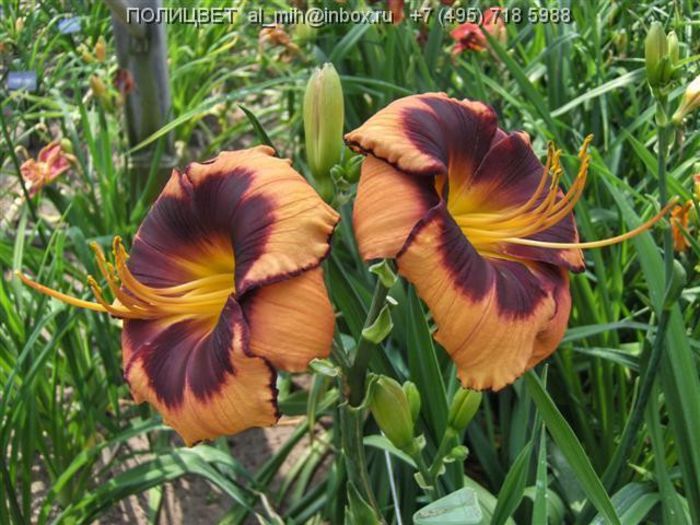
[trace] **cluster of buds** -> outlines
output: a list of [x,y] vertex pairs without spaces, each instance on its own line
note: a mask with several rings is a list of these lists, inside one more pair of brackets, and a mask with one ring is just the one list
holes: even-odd
[[[668,86],[678,69],[680,62],[680,46],[677,34],[673,31],[666,34],[661,23],[655,21],[651,25],[645,41],[645,64],[648,82],[653,89],[662,90]],[[672,117],[673,124],[679,126],[688,115],[700,107],[700,75],[689,83],[684,92],[679,105]]]
[[414,454],[419,446],[414,436],[415,423],[420,411],[421,401],[419,393],[415,384],[409,381],[401,385],[395,380],[386,376],[378,376],[370,384],[368,395],[368,405],[377,424],[392,444],[401,450],[410,454]]
[[[368,405],[379,427],[393,445],[405,452],[412,454],[416,452],[416,447],[420,447],[420,439],[415,437],[415,425],[420,412],[421,400],[416,384],[408,381],[401,385],[395,380],[386,376],[374,376],[370,383],[368,391]],[[448,428],[452,435],[457,435],[466,428],[473,418],[481,404],[482,396],[481,392],[459,388],[452,399],[448,415]]]
[[680,54],[678,39],[676,33],[672,31],[667,35],[664,31],[662,24],[656,20],[651,25],[645,40],[645,64],[647,75],[647,79],[652,88],[659,88],[664,86],[669,83],[673,76],[674,70],[678,63]]

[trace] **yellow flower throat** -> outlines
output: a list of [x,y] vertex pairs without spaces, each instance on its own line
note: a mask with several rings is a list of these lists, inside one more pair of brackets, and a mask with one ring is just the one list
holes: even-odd
[[478,212],[459,210],[455,202],[451,203],[448,196],[448,209],[464,234],[479,253],[499,256],[498,244],[505,243],[555,249],[581,249],[602,247],[618,243],[635,236],[648,229],[665,215],[676,202],[672,200],[654,217],[640,226],[624,234],[600,241],[563,243],[539,241],[529,238],[554,226],[566,218],[573,210],[583,193],[590,163],[590,156],[587,151],[593,136],[589,135],[584,141],[578,155],[580,162],[578,174],[568,191],[558,200],[560,182],[564,172],[561,166],[561,150],[557,150],[550,143],[543,175],[536,190],[525,203],[498,211]]

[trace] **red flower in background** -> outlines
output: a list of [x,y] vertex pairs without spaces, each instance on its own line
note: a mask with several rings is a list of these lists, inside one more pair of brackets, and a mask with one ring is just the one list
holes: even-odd
[[132,75],[128,69],[121,68],[116,71],[113,83],[115,88],[119,91],[119,93],[123,96],[127,95],[133,91],[134,87],[134,80]]
[[36,159],[27,159],[20,167],[20,172],[25,181],[30,182],[31,186],[29,193],[33,197],[39,190],[62,174],[67,171],[75,160],[74,156],[64,151],[58,141],[53,141],[41,149]]
[[456,41],[453,51],[454,55],[460,54],[465,50],[478,51],[482,51],[486,49],[488,45],[484,32],[488,32],[493,37],[497,39],[501,44],[505,44],[507,37],[506,27],[501,14],[501,9],[497,7],[493,7],[488,9],[484,15],[482,25],[467,22],[454,29],[450,34],[452,38]]
[[398,24],[402,22],[404,18],[404,0],[388,0],[388,7],[392,14],[392,20],[393,24]]

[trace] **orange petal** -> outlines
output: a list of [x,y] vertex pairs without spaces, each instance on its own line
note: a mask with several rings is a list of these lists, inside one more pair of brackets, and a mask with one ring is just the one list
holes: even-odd
[[361,254],[365,260],[377,258],[394,258],[405,242],[410,232],[422,216],[439,201],[430,178],[418,177],[407,175],[397,170],[382,160],[369,156],[363,162],[361,175],[354,207],[353,218],[355,234]]
[[344,136],[347,144],[356,151],[370,153],[407,173],[418,175],[436,175],[445,174],[456,167],[466,173],[473,173],[488,149],[496,132],[496,117],[492,109],[480,102],[451,99],[443,93],[430,93],[402,98],[393,102],[370,118],[360,127]]
[[292,372],[300,372],[305,370],[312,359],[328,357],[334,331],[334,313],[328,298],[322,269],[318,267],[288,280],[261,287],[248,296],[242,306],[250,329],[250,350],[253,355],[264,357],[276,368]]
[[176,430],[189,446],[202,440],[236,433],[251,427],[272,425],[277,421],[275,372],[263,358],[247,355],[245,346],[248,338],[247,328],[240,307],[230,298],[215,326],[199,321],[185,321],[168,324],[162,321],[125,321],[122,336],[125,371],[134,399],[138,402],[147,401],[161,413],[165,422]]
[[240,187],[241,193],[230,200],[231,214],[237,225],[232,232],[235,247],[236,265],[236,290],[239,295],[256,286],[281,280],[299,272],[317,266],[329,253],[329,239],[339,219],[338,214],[322,200],[306,180],[291,167],[291,161],[274,157],[272,148],[261,146],[246,150],[222,153],[207,163],[194,163],[189,165],[186,172],[195,188],[206,183],[213,190],[224,191],[228,186],[210,182],[235,173],[245,180],[245,187]]
[[544,263],[527,263],[483,258],[472,247],[444,208],[438,207],[431,211],[414,232],[397,260],[400,273],[416,286],[417,292],[430,309],[438,329],[434,337],[448,352],[457,366],[458,376],[465,387],[476,389],[501,389],[555,350],[565,331],[570,309],[568,275],[565,270]]
[[236,292],[239,296],[257,285],[278,281],[319,264],[329,251],[329,238],[338,220],[338,215],[291,166],[289,161],[274,157],[272,148],[262,146],[256,148],[219,154],[215,159],[202,163],[192,163],[180,174],[176,170],[136,235],[129,262],[131,271],[146,284],[159,287],[176,285],[193,279],[218,273],[232,272],[234,260]]

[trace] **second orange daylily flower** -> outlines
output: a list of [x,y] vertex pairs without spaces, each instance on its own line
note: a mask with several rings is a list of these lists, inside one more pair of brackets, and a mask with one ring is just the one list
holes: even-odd
[[53,141],[42,148],[38,154],[36,159],[27,159],[20,167],[20,171],[24,180],[30,184],[29,195],[34,196],[45,186],[67,171],[76,160],[73,155],[64,151],[59,141]]
[[636,235],[661,218],[670,205],[649,222],[621,236],[600,242],[580,243],[572,212],[582,193],[588,169],[587,139],[580,153],[580,171],[566,194],[558,187],[563,173],[559,160],[561,152],[550,147],[546,165],[542,165],[532,149],[526,133],[508,133],[499,128],[494,110],[480,102],[451,99],[441,93],[408,96],[389,105],[346,136],[347,145],[365,155],[354,210],[354,229],[363,259],[395,258],[400,273],[411,282],[430,309],[437,328],[435,338],[453,358],[463,386],[475,389],[501,389],[555,351],[566,329],[570,311],[569,271],[580,272],[585,268],[581,249],[608,245]]
[[115,301],[108,301],[94,278],[87,280],[98,302],[84,301],[45,287],[20,274],[21,279],[31,287],[67,303],[123,319],[122,344],[124,375],[137,402],[150,402],[188,444],[277,422],[275,370],[304,371],[312,358],[328,356],[334,328],[334,314],[327,295],[320,263],[329,254],[329,240],[339,217],[286,161],[273,156],[272,148],[264,147],[222,153],[208,162],[189,164],[183,172],[175,171],[135,235],[130,257],[118,237],[113,244],[114,262],[109,262],[100,248],[94,244],[98,266]]

